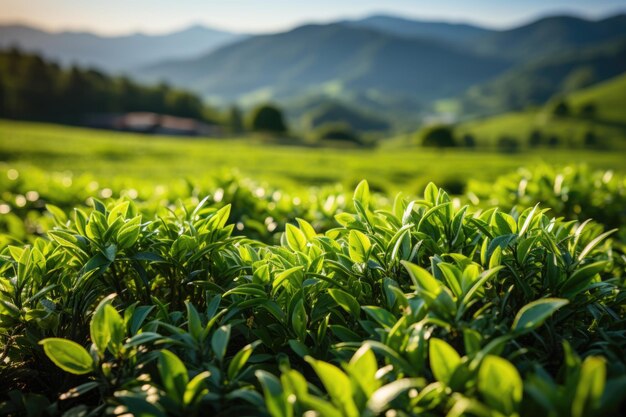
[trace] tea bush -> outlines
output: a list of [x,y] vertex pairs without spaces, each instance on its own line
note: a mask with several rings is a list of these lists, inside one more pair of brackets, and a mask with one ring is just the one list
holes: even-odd
[[[595,223],[557,218],[541,205],[512,211],[463,205],[430,183],[419,200],[398,197],[384,210],[370,192],[367,182],[360,182],[344,211],[338,202],[320,205],[334,220],[331,225],[290,217],[277,241],[261,241],[237,232],[237,223],[230,222],[237,193],[220,200],[185,198],[163,210],[126,197],[91,199],[91,207],[48,207],[52,229],[26,244],[9,243],[0,254],[0,380],[3,396],[0,413],[19,415],[101,415],[334,416],[420,415],[431,416],[567,416],[622,415],[626,394],[626,298],[624,270],[613,247],[612,232]],[[242,207],[256,210],[255,200],[251,197]]]
[[550,208],[552,215],[572,219],[585,220],[592,219],[611,228],[621,228],[622,237],[626,237],[624,226],[626,226],[626,177],[611,171],[593,171],[585,166],[570,166],[559,169],[544,165],[531,169],[523,168],[514,173],[497,178],[494,182],[487,183],[478,181],[470,181],[468,189],[472,203],[477,204],[498,206],[505,210],[525,208],[538,203]]

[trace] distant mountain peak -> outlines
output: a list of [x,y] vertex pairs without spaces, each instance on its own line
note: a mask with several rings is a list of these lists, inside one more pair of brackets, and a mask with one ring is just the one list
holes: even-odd
[[178,30],[170,32],[168,34],[193,33],[200,33],[200,34],[204,33],[208,34],[221,33],[233,33],[231,32],[214,27],[209,26],[199,22],[198,22]]
[[375,14],[361,19],[349,20],[343,21],[344,24],[356,27],[367,28],[398,36],[431,39],[458,44],[464,44],[473,40],[492,31],[483,27],[467,23],[430,20],[419,20],[387,14]]
[[485,29],[483,26],[461,21],[451,21],[443,19],[422,19],[400,16],[392,14],[378,13],[360,19],[350,20],[348,21],[360,21],[364,22],[373,21],[381,21],[385,20],[389,21],[410,23],[426,25],[458,26],[475,27]]

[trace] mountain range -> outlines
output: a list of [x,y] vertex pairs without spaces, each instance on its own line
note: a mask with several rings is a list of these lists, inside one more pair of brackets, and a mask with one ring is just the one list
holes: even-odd
[[[541,103],[555,94],[602,81],[626,71],[626,13],[596,20],[572,16],[545,17],[521,26],[504,30],[496,30],[469,24],[412,20],[388,15],[377,15],[355,20],[344,20],[326,24],[307,24],[285,32],[259,35],[237,34],[199,26],[164,35],[137,34],[113,37],[74,32],[50,33],[24,26],[0,26],[0,47],[16,45],[28,50],[40,52],[65,64],[74,63],[93,66],[112,72],[125,72],[144,82],[165,81],[222,102],[251,103],[266,100],[300,104],[303,109],[323,102],[324,98],[387,116],[414,114],[414,108],[432,112],[434,104],[442,100],[456,99],[465,113],[491,113]],[[312,105],[306,104],[306,97],[311,97]]]
[[217,48],[245,37],[245,35],[218,30],[199,25],[192,26],[179,31],[157,35],[149,35],[140,33],[118,36],[102,36],[87,32],[51,32],[24,25],[0,25],[0,48],[17,47],[25,51],[39,53],[64,65],[77,65],[97,68],[101,70],[113,72],[127,71],[165,59],[185,59],[208,53]]
[[387,94],[399,94],[416,95],[426,101],[442,96],[458,94],[470,85],[484,81],[506,69],[509,63],[496,57],[486,57],[467,52],[453,45],[429,39],[400,37],[367,28],[354,27],[337,23],[324,25],[306,25],[284,33],[258,36],[224,47],[202,57],[186,61],[175,60],[144,68],[138,75],[150,76],[192,89],[204,95],[213,95],[230,99],[265,91],[273,97],[285,97],[322,89],[329,92],[373,90]]

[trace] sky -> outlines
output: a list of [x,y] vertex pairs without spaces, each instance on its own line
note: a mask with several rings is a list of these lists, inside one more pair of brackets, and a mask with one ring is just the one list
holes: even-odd
[[106,35],[124,34],[133,32],[164,33],[195,24],[200,24],[238,32],[256,33],[282,31],[308,22],[325,22],[346,18],[361,17],[376,13],[386,13],[411,18],[473,23],[495,28],[505,28],[524,23],[543,15],[567,13],[595,18],[626,10],[626,1],[621,0],[373,0],[41,0],[0,0],[0,23],[24,23],[50,30],[84,30]]

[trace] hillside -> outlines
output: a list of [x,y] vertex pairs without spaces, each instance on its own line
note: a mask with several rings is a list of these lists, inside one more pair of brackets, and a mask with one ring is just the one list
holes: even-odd
[[166,59],[181,59],[195,56],[212,50],[241,38],[243,36],[202,26],[193,26],[179,31],[158,35],[147,35],[139,33],[121,36],[101,36],[86,32],[50,32],[23,25],[0,25],[0,49],[16,46],[25,51],[38,53],[67,65],[72,64],[95,67],[108,71],[128,70],[153,62]]
[[[583,146],[586,140],[591,141],[593,145],[605,148],[612,147],[622,150],[626,149],[626,116],[623,110],[626,106],[626,73],[619,76],[598,85],[572,93],[563,97],[569,108],[569,114],[561,117],[555,116],[549,111],[549,104],[542,109],[513,112],[491,117],[461,123],[455,130],[459,137],[469,134],[475,137],[477,142],[482,145],[494,146],[502,138],[506,137],[515,139],[523,146],[529,144],[533,135],[545,146],[552,141],[554,146],[578,147]],[[583,109],[588,104],[595,108],[594,115],[585,115]]]
[[556,94],[565,94],[583,88],[619,75],[626,70],[626,38],[620,41],[606,43],[574,51],[568,51],[557,54],[549,58],[540,58],[517,66],[483,85],[473,88],[463,97],[464,113],[492,113],[510,110],[518,110],[528,106],[541,104]]
[[623,124],[626,128],[626,112],[623,110],[626,109],[626,73],[607,81],[586,89],[578,91],[567,98],[571,106],[578,107],[591,103],[596,107],[596,118],[603,121]]
[[542,57],[548,57],[553,54],[601,43],[623,39],[626,35],[626,14],[620,14],[601,20],[589,20],[572,16],[557,16],[547,17],[513,29],[488,33],[481,37],[477,38],[473,44],[476,51],[489,55],[495,55],[521,62]]
[[458,94],[469,86],[486,80],[508,67],[501,59],[481,57],[435,41],[398,37],[372,30],[356,28],[338,24],[304,26],[285,33],[254,37],[220,49],[199,59],[167,62],[146,68],[140,73],[155,79],[163,79],[198,91],[207,96],[234,98],[258,92],[277,97],[302,93],[308,90],[357,91],[377,90],[402,95],[415,95],[425,101],[444,96]]

